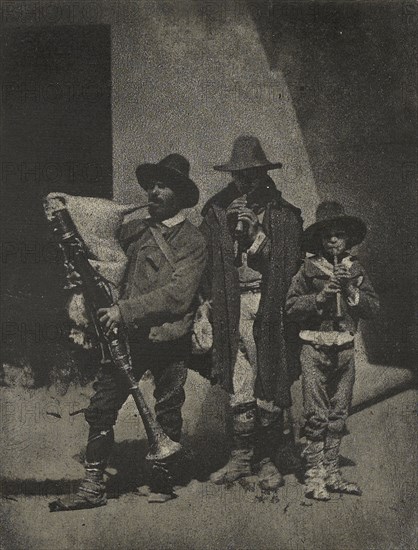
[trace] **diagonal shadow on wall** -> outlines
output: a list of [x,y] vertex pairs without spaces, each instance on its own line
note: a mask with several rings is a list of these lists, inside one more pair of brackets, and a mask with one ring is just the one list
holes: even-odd
[[247,0],[271,69],[282,73],[288,85],[312,169],[320,200],[340,200],[348,212],[362,217],[368,224],[369,232],[365,242],[358,250],[381,298],[381,314],[377,320],[364,326],[363,335],[369,361],[378,364],[413,366],[413,356],[417,349],[417,326],[413,314],[417,301],[417,287],[415,282],[417,241],[416,202],[417,135],[415,129],[417,114],[416,83],[411,69],[416,55],[415,34],[415,19],[409,16],[403,3],[299,2],[273,0],[269,2]]

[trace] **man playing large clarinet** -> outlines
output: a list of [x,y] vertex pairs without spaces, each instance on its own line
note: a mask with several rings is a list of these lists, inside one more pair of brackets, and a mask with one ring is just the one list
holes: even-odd
[[[104,330],[110,333],[122,326],[127,331],[134,377],[139,380],[148,369],[153,374],[156,419],[169,438],[177,443],[180,439],[182,426],[182,408],[185,398],[184,388],[187,372],[185,362],[191,350],[191,330],[197,303],[197,291],[206,260],[206,243],[199,231],[184,216],[180,210],[196,206],[199,196],[198,188],[189,177],[189,162],[181,155],[171,154],[156,164],[141,164],[136,171],[138,182],[147,191],[149,218],[130,221],[122,226],[120,240],[128,258],[128,262],[120,297],[112,306],[98,309],[98,318]],[[85,417],[90,426],[86,454],[86,475],[76,494],[51,503],[53,511],[99,507],[107,502],[103,475],[114,441],[113,427],[120,409],[131,391],[120,373],[111,362],[102,367],[94,388],[95,392],[85,413]],[[168,465],[159,463],[158,468],[151,468],[149,484],[151,492],[149,502],[164,502],[174,497],[173,482]]]
[[318,500],[329,500],[329,491],[358,495],[362,494],[358,486],[343,479],[339,466],[339,448],[352,398],[355,371],[354,356],[354,336],[360,319],[373,317],[379,309],[379,300],[363,267],[350,253],[351,248],[361,242],[366,234],[366,227],[363,221],[355,217],[346,215],[342,206],[336,202],[330,201],[319,204],[315,222],[304,231],[304,249],[314,255],[306,258],[304,264],[293,279],[288,293],[286,305],[289,317],[301,325],[300,337],[303,342],[301,354],[303,401],[307,444],[304,453],[306,461],[305,484],[305,496]]

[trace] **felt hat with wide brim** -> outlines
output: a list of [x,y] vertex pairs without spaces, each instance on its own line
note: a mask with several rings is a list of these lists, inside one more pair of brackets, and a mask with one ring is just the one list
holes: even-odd
[[136,170],[136,175],[138,182],[143,189],[147,190],[151,184],[160,181],[164,183],[175,192],[180,199],[183,208],[190,208],[196,205],[199,199],[199,190],[195,183],[189,178],[190,165],[189,161],[181,155],[175,153],[167,156],[157,163],[145,163],[138,166]]
[[268,160],[264,152],[258,139],[253,136],[240,136],[235,140],[230,160],[224,164],[213,166],[214,170],[220,171],[231,172],[251,169],[252,168],[264,168],[267,170],[277,169],[282,167],[282,163],[279,162],[273,163]]
[[348,243],[350,247],[360,244],[364,239],[367,232],[366,224],[359,218],[352,216],[346,215],[344,209],[340,203],[332,201],[325,201],[318,206],[316,213],[316,222],[308,227],[304,232],[303,237],[303,247],[304,251],[316,254],[320,250],[322,245],[321,240],[321,231],[332,225],[336,225],[344,230],[348,237]]

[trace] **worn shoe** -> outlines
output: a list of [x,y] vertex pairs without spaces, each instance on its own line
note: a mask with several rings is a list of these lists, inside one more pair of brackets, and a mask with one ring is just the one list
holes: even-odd
[[219,485],[231,483],[243,477],[252,476],[252,462],[253,450],[237,449],[231,451],[230,457],[227,464],[222,468],[210,475],[210,480],[214,483]]
[[350,482],[344,479],[339,468],[339,453],[341,438],[339,435],[332,435],[328,434],[325,439],[324,460],[324,464],[326,472],[326,487],[332,492],[361,496],[362,492],[360,488],[356,483]]
[[222,468],[210,476],[210,480],[216,484],[225,484],[232,483],[240,478],[247,477],[252,475],[252,463],[254,455],[254,435],[256,415],[256,406],[254,401],[249,403],[241,404],[232,409],[233,419],[232,436],[233,434],[233,447],[227,464]]
[[335,472],[329,475],[326,479],[326,486],[329,491],[339,493],[361,496],[362,492],[359,486],[355,483],[345,480],[342,476],[340,472]]
[[324,466],[324,441],[309,441],[303,452],[303,456],[306,460],[305,481],[305,497],[317,500],[326,501],[330,500],[330,496],[327,490],[325,482],[326,472]]
[[103,477],[104,466],[100,463],[90,463],[85,465],[86,471],[86,476],[81,483],[76,493],[65,496],[49,503],[49,508],[51,512],[76,510],[92,508],[103,506],[107,504],[107,500],[104,480]]
[[258,483],[260,487],[263,491],[272,492],[276,491],[284,485],[284,480],[282,475],[277,468],[271,459],[265,458],[260,464],[260,469],[258,473],[258,477],[259,479]]
[[325,484],[323,480],[316,475],[310,479],[305,479],[305,497],[321,501],[326,501],[330,500],[330,496],[328,492]]
[[283,442],[283,415],[281,410],[270,411],[258,406],[256,437],[256,447],[255,451],[256,459],[256,470],[258,470],[258,484],[263,491],[274,492],[285,484],[283,477],[275,463],[277,459],[279,449]]

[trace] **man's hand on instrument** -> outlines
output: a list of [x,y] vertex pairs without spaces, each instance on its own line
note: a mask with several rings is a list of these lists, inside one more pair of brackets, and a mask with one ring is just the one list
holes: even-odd
[[81,277],[79,273],[73,269],[69,268],[67,268],[67,272],[66,276],[67,282],[65,286],[65,289],[70,290],[78,287],[82,285],[82,281]]
[[246,208],[242,208],[238,215],[238,221],[242,221],[247,229],[247,234],[251,242],[255,242],[254,241],[258,234],[262,230],[257,216],[250,208],[244,207]]
[[242,209],[246,207],[247,204],[247,200],[245,196],[240,196],[230,203],[226,210],[226,216],[229,217],[232,215],[238,215]]
[[245,196],[241,196],[236,199],[227,207],[226,212],[227,217],[234,215],[237,216],[237,220],[243,223],[246,230],[246,234],[251,242],[255,242],[254,241],[261,229],[257,215],[253,211],[253,210],[247,207],[247,199]]
[[122,322],[122,317],[119,305],[115,304],[109,308],[102,308],[98,309],[97,313],[101,324],[108,334],[113,330],[118,328]]
[[77,271],[73,270],[72,270],[68,272],[67,277],[68,281],[73,285],[78,285],[82,284],[82,280],[80,275]]

